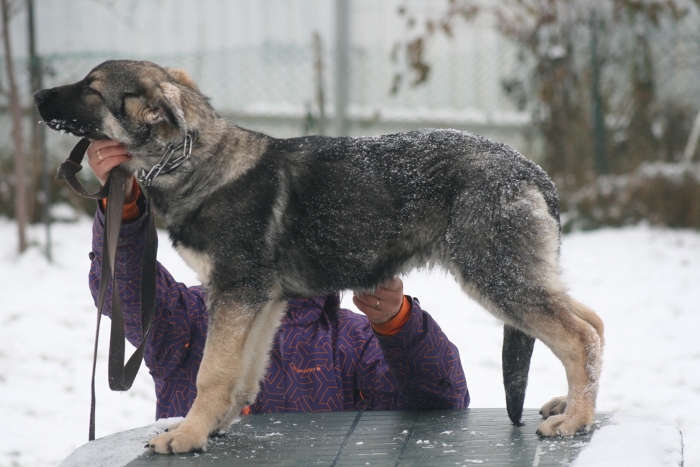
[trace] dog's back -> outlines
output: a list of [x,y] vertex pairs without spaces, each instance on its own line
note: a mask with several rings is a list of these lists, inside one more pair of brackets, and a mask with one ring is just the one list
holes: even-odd
[[[421,130],[414,132],[363,138],[339,138],[309,137],[272,141],[260,161],[260,171],[268,170],[273,176],[277,196],[267,218],[270,253],[283,282],[283,287],[290,295],[324,293],[343,288],[370,288],[396,274],[434,261],[450,269],[452,252],[449,232],[457,227],[470,229],[471,256],[481,255],[479,251],[503,222],[503,214],[529,190],[536,190],[545,201],[553,223],[559,227],[554,185],[540,168],[509,147],[468,133],[451,130]],[[508,220],[525,235],[527,216]],[[257,184],[263,179],[258,172],[249,175]]]

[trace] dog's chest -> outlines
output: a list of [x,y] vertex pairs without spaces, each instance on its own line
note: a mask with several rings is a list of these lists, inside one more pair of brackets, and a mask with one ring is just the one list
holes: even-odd
[[208,285],[210,281],[213,264],[211,258],[208,254],[191,249],[182,245],[178,245],[176,248],[180,255],[190,268],[191,267],[197,274],[199,279],[204,286]]

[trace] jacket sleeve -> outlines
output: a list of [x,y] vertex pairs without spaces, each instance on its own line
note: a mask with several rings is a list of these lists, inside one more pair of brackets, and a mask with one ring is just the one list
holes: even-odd
[[[204,303],[204,290],[200,287],[188,287],[176,281],[162,265],[157,263],[157,293],[153,324],[145,351],[144,359],[157,385],[174,372],[196,374],[203,351],[207,322]],[[126,337],[132,345],[138,346],[143,339],[140,320],[140,306],[141,266],[144,252],[147,226],[147,213],[122,225],[115,267],[115,274],[124,317]],[[105,215],[98,207],[93,225],[91,264],[89,276],[90,289],[97,306],[100,282]],[[103,314],[111,318],[112,285],[110,280],[107,292]]]
[[414,298],[412,302],[411,314],[407,322],[397,334],[390,336],[376,335],[390,374],[395,382],[398,394],[387,408],[399,408],[426,409],[430,408],[453,409],[467,408],[470,401],[467,385],[458,350],[450,341],[432,317],[420,307],[418,300]]

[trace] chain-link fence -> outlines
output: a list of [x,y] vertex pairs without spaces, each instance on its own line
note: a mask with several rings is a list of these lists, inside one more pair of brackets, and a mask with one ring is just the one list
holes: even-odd
[[[243,126],[282,137],[325,131],[331,133],[337,75],[335,70],[337,42],[334,35],[335,13],[332,3],[313,0],[240,0],[232,3],[215,0],[193,3],[171,0],[157,3],[141,2],[132,6],[138,13],[129,13],[128,2],[80,2],[76,0],[35,0],[42,36],[55,35],[66,51],[45,44],[46,53],[40,52],[43,87],[50,87],[79,80],[95,65],[106,59],[123,58],[151,60],[164,66],[182,68],[189,72],[220,114]],[[430,80],[416,88],[406,84],[396,93],[391,93],[396,73],[406,72],[405,58],[396,56],[391,49],[404,38],[403,21],[397,14],[397,5],[412,5],[421,11],[441,11],[449,3],[443,0],[424,2],[397,0],[378,5],[366,0],[354,0],[349,3],[354,36],[350,37],[348,52],[350,65],[348,76],[342,77],[348,92],[347,116],[351,134],[374,134],[433,126],[462,128],[486,133],[522,148],[518,132],[528,122],[524,113],[517,112],[501,89],[501,83],[516,68],[515,47],[489,27],[464,23],[458,40],[442,39],[431,45],[429,60],[432,68]],[[184,47],[182,52],[163,53],[157,35],[167,35],[170,42],[194,28],[182,18],[198,15],[206,9],[205,26],[198,34],[210,34],[208,45],[200,48]],[[16,67],[24,106],[32,107],[27,59],[18,59]],[[223,31],[227,28],[249,31],[235,40],[211,39],[211,31]],[[95,30],[94,23],[106,21],[98,16],[100,3],[114,10],[105,30]],[[69,18],[75,17],[76,29],[67,30],[53,21],[42,20],[41,15],[56,15],[59,21]],[[10,141],[7,124],[0,125],[0,150],[6,154]],[[306,29],[302,31],[280,18],[281,14],[299,16]],[[119,41],[110,47],[94,45],[110,33]],[[124,33],[125,23],[130,23],[135,35],[142,36],[138,43]],[[264,30],[245,24],[259,22],[264,15],[269,16]],[[156,27],[142,18],[162,16]],[[53,154],[57,143],[49,136],[48,150]],[[391,30],[390,34],[368,33],[379,28]],[[0,97],[0,120],[6,116]],[[325,98],[322,104],[317,97],[321,92]],[[323,113],[326,125],[319,121]]]
[[[102,60],[122,58],[150,60],[164,66],[182,68],[189,72],[220,114],[238,125],[279,137],[336,132],[334,128],[336,86],[347,87],[347,133],[354,135],[370,135],[428,127],[449,127],[471,131],[509,144],[535,160],[540,156],[535,132],[530,126],[529,109],[519,110],[504,90],[504,83],[514,77],[523,77],[522,48],[497,33],[492,17],[460,22],[450,38],[447,34],[435,34],[425,45],[424,55],[430,66],[429,80],[414,87],[404,50],[395,46],[406,43],[417,32],[405,27],[406,17],[397,16],[397,5],[403,5],[417,14],[418,22],[446,7],[447,0],[394,0],[379,4],[371,0],[352,0],[350,14],[355,25],[348,45],[348,76],[338,76],[336,65],[339,51],[334,32],[333,2],[314,0],[205,0],[197,3],[178,0],[133,3],[122,1],[36,0],[38,15],[79,19],[76,27],[67,31],[65,24],[44,18],[40,33],[57,41],[39,48],[43,88],[78,81]],[[684,99],[693,110],[697,108],[698,84],[690,65],[698,48],[664,28],[650,31],[657,56],[661,58],[656,67],[659,94]],[[36,118],[30,118],[32,105],[28,58],[16,59],[17,80],[27,118],[23,129],[27,136],[37,127]],[[5,98],[0,95],[0,164],[5,174],[11,164],[11,127]],[[48,131],[45,145],[51,166],[56,167],[76,141],[74,137]],[[8,176],[0,178],[0,197],[6,202],[13,178]],[[114,44],[106,45],[104,36],[120,32]],[[108,23],[108,34],[97,28],[110,18],[118,24]],[[99,7],[113,16],[98,18]],[[193,28],[201,36],[208,34],[208,42],[198,40]],[[227,39],[228,29],[236,29],[237,36]],[[397,74],[402,75],[401,87],[395,88]],[[5,75],[4,62],[0,61],[0,77]],[[293,26],[301,20],[305,27]],[[158,16],[158,22],[147,20]]]
[[[406,73],[407,69],[386,44],[368,45],[351,41],[348,48],[349,72],[338,81],[335,38],[310,30],[306,40],[285,41],[278,39],[258,40],[248,44],[175,53],[154,53],[146,47],[128,52],[82,51],[40,54],[41,87],[51,87],[79,81],[96,65],[105,60],[119,58],[150,60],[166,67],[183,68],[189,73],[220,114],[238,125],[279,137],[286,137],[320,133],[334,134],[336,85],[347,86],[347,132],[353,135],[369,135],[431,127],[447,127],[470,130],[508,143],[524,151],[527,117],[512,106],[501,89],[501,83],[516,66],[513,46],[498,38],[493,31],[477,32],[467,30],[462,42],[445,40],[431,49],[431,79],[419,86],[411,86],[407,77],[398,92],[392,92],[396,74]],[[25,113],[24,132],[28,141],[38,125],[38,118],[34,115],[28,57],[15,59],[16,79]],[[46,130],[44,145],[51,172],[68,153],[76,138]],[[6,100],[0,96],[0,163],[7,173],[12,163],[11,123]],[[6,214],[11,212],[8,205],[12,190],[12,176],[0,179],[0,193]],[[39,158],[27,163],[33,173],[39,170]],[[0,61],[0,77],[5,75],[4,61]],[[464,46],[471,41],[479,41],[480,47]]]

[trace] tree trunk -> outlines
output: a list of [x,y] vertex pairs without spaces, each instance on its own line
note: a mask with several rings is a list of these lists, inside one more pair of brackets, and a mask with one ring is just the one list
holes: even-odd
[[20,253],[26,250],[27,246],[26,232],[27,220],[26,177],[25,159],[22,126],[22,112],[16,82],[9,30],[10,21],[8,0],[1,0],[4,51],[8,82],[8,96],[10,105],[12,121],[12,137],[14,145],[15,161],[15,187],[16,191],[15,198],[15,212],[18,229],[18,249]]

